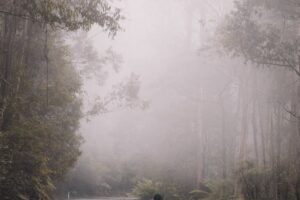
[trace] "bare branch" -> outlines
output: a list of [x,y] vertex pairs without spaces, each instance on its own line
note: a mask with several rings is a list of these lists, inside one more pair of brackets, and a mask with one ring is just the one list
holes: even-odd
[[300,78],[300,73],[296,68],[289,64],[276,63],[270,62],[266,62],[252,61],[253,62],[256,64],[260,65],[264,65],[273,66],[271,65],[279,67],[291,68],[289,69],[293,70]]
[[298,119],[300,119],[300,116],[293,112],[289,110],[284,107],[282,108],[292,116]]

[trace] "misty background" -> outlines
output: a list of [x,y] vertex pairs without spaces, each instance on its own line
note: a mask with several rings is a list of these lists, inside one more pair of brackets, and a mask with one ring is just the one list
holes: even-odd
[[300,69],[299,43],[300,5],[298,0],[117,0],[64,0],[24,1],[4,0],[0,5],[0,68],[0,195],[4,200],[103,199],[151,200],[156,193],[166,200],[300,200],[300,87],[299,83]]
[[[141,178],[160,179],[168,176],[188,182],[190,178],[197,182],[197,149],[201,148],[195,136],[195,122],[202,117],[198,115],[199,104],[205,104],[204,116],[209,116],[208,123],[219,123],[213,132],[218,132],[221,127],[221,117],[219,113],[221,108],[220,101],[225,90],[229,93],[234,93],[234,73],[238,73],[237,67],[232,66],[232,61],[216,52],[216,42],[213,37],[217,25],[232,7],[232,1],[154,1],[132,1],[120,2],[120,7],[125,18],[121,23],[124,30],[119,32],[113,40],[106,38],[107,34],[95,26],[88,34],[87,41],[91,43],[99,55],[110,48],[116,51],[123,58],[119,72],[110,74],[104,86],[100,86],[93,80],[87,80],[84,87],[88,90],[84,99],[94,98],[105,94],[109,87],[132,73],[138,75],[141,83],[139,96],[148,102],[149,106],[145,109],[119,109],[94,117],[87,121],[83,119],[81,123],[80,132],[85,140],[81,148],[82,154],[75,168],[72,173],[78,174],[78,181],[97,187],[100,183],[103,190],[121,190],[130,191],[133,183]],[[219,151],[218,144],[210,150]],[[109,65],[103,70],[112,71]],[[124,183],[117,183],[127,178]],[[89,103],[85,100],[87,108]],[[234,112],[229,106],[228,110]]]

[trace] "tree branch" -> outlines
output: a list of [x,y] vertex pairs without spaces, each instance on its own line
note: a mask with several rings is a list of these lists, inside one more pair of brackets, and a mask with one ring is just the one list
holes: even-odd
[[300,119],[300,116],[293,112],[289,110],[284,107],[283,108],[284,110],[294,117],[298,119]]
[[290,64],[274,63],[270,62],[266,62],[252,61],[255,63],[259,65],[267,65],[271,66],[274,65],[272,66],[283,67],[290,68],[292,70],[300,77],[300,72],[291,65]]
[[57,24],[51,24],[50,23],[46,20],[43,21],[27,15],[18,14],[9,12],[8,11],[0,10],[0,14],[9,15],[20,18],[21,19],[25,20],[29,20],[35,23],[39,23],[43,25],[46,24],[50,24],[50,25],[53,28],[66,29],[66,27],[61,26]]
[[44,23],[34,18],[27,15],[18,14],[9,12],[8,11],[0,10],[0,13],[7,15],[10,15],[16,17],[21,18],[25,20],[30,20],[35,22]]

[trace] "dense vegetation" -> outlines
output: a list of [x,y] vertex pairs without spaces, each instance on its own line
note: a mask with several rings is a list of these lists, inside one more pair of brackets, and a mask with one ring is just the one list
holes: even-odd
[[[146,108],[148,103],[139,99],[139,76],[132,74],[124,81],[114,86],[111,91],[83,109],[85,101],[83,90],[87,74],[103,85],[107,75],[98,70],[104,65],[111,65],[115,72],[119,73],[122,57],[109,48],[100,59],[97,51],[86,39],[88,30],[96,24],[113,36],[121,29],[119,22],[121,17],[119,9],[113,9],[108,0],[5,0],[0,2],[0,192],[0,198],[6,200],[53,200],[53,194],[64,197],[68,194],[79,197],[123,195],[133,195],[145,200],[150,200],[155,193],[160,193],[168,200],[230,200],[300,200],[300,70],[299,39],[300,5],[297,0],[237,0],[226,15],[215,8],[224,7],[225,1],[213,0],[207,7],[207,2],[196,0],[177,1],[173,0],[158,1],[149,5],[157,4],[148,16],[156,19],[159,35],[152,38],[148,32],[149,43],[157,43],[149,54],[139,47],[138,53],[148,55],[147,62],[154,63],[163,68],[148,90],[154,100],[148,111],[124,112],[119,115],[112,115],[107,119],[106,130],[99,130],[107,133],[102,142],[89,141],[95,152],[89,153],[89,146],[84,147],[87,152],[76,162],[81,154],[82,137],[78,132],[80,119],[84,116],[89,117],[126,107]],[[153,31],[153,24],[147,24],[147,19],[141,17],[142,25],[137,30]],[[167,29],[179,24],[182,29],[172,32]],[[200,40],[196,54],[193,42]],[[217,18],[206,12],[216,12]],[[147,63],[143,60],[138,65]]]
[[119,28],[118,21],[120,17],[118,10],[114,11],[107,2],[102,0],[76,1],[63,1],[57,0],[35,1],[30,0],[26,1],[5,0],[0,2],[0,43],[1,47],[0,58],[1,71],[0,76],[0,147],[1,151],[0,156],[0,193],[1,199],[11,200],[16,199],[29,200],[40,199],[45,200],[52,199],[52,192],[55,187],[55,182],[63,178],[68,171],[74,164],[80,154],[81,137],[77,132],[81,115],[81,77],[70,59],[70,52],[64,41],[63,31],[73,31],[79,29],[87,30],[94,24],[98,24],[114,35]]
[[[300,190],[299,155],[300,118],[299,109],[300,96],[299,73],[300,68],[299,51],[299,33],[297,25],[300,21],[298,10],[299,6],[298,2],[274,1],[267,0],[263,1],[245,1],[236,2],[235,9],[226,20],[221,31],[222,37],[221,41],[227,51],[234,56],[241,56],[248,62],[257,67],[267,67],[272,68],[274,75],[274,84],[278,84],[276,87],[277,90],[273,90],[269,100],[275,103],[268,103],[267,116],[264,117],[257,113],[261,109],[256,106],[263,103],[260,94],[256,94],[252,107],[253,125],[252,129],[255,154],[253,164],[248,164],[240,167],[239,172],[241,187],[241,191],[245,199],[299,199]],[[260,116],[260,120],[267,120],[264,124],[260,125],[260,136],[258,136],[259,130],[256,123],[263,123],[256,120]],[[242,152],[240,160],[248,160],[244,152]],[[261,88],[261,83],[257,85]]]

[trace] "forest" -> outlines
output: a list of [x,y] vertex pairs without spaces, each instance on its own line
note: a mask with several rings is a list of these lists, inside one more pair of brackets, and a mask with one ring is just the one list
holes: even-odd
[[0,200],[65,200],[69,199],[88,200],[152,200],[155,194],[160,194],[164,200],[300,200],[300,0],[106,0],[0,0]]

